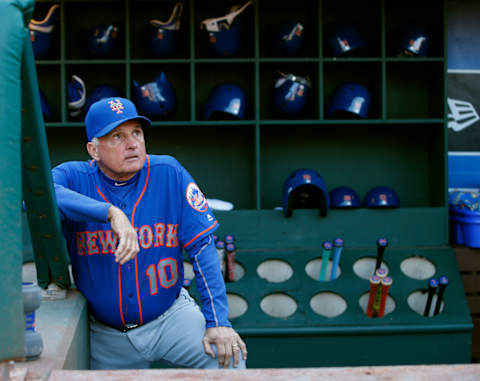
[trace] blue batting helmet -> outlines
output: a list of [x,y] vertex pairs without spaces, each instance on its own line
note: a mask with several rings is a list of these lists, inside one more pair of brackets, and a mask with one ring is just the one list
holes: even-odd
[[331,52],[332,56],[343,56],[355,54],[360,52],[367,46],[366,43],[356,28],[350,25],[337,25],[329,30],[327,33],[327,39]]
[[395,191],[391,188],[387,186],[376,186],[369,191],[366,195],[364,199],[364,207],[369,208],[394,208],[400,206],[399,198]]
[[290,116],[296,116],[302,113],[308,104],[310,93],[311,83],[308,77],[301,77],[290,73],[290,74],[279,73],[280,77],[276,80],[273,92],[273,98],[275,109],[280,113]]
[[209,18],[202,21],[199,27],[208,33],[208,44],[212,53],[217,56],[222,57],[227,57],[235,55],[240,50],[242,43],[243,28],[236,18],[254,1],[250,0],[242,5],[233,6],[225,16],[214,18]]
[[71,117],[78,117],[81,113],[86,102],[86,88],[85,84],[81,78],[75,75],[72,75],[72,78],[67,87],[68,108]]
[[84,110],[85,115],[92,104],[104,98],[117,97],[121,96],[120,92],[116,89],[111,86],[107,85],[101,85],[94,88],[87,99],[85,103]]
[[274,38],[274,42],[280,54],[284,56],[297,56],[301,51],[304,46],[305,41],[304,34],[304,28],[303,24],[297,21],[290,21],[279,27],[278,26],[278,30],[275,34]]
[[112,58],[118,56],[120,47],[119,34],[119,28],[111,24],[100,24],[94,29],[90,33],[88,40],[88,52],[91,57],[104,59],[107,58]]
[[418,26],[409,26],[406,30],[402,35],[400,41],[400,49],[399,56],[413,56],[424,57],[428,55],[430,43],[430,35],[425,28]]
[[32,19],[29,23],[30,37],[32,44],[34,55],[36,59],[43,59],[48,58],[52,48],[53,32],[60,5],[56,4],[50,7],[47,14],[43,20],[36,20]]
[[343,83],[336,88],[329,102],[328,109],[328,117],[335,117],[366,118],[369,110],[371,101],[369,91],[362,85],[355,83]]
[[288,217],[292,215],[293,209],[319,208],[321,216],[326,217],[329,204],[329,197],[325,182],[321,176],[315,171],[311,169],[298,169],[293,172],[286,180],[283,187],[282,205],[285,216]]
[[180,19],[182,14],[183,6],[183,2],[178,2],[174,7],[168,21],[163,22],[156,19],[150,20],[151,40],[151,49],[155,57],[170,57],[174,54],[178,41],[178,32],[180,29],[181,23]]
[[164,72],[161,72],[153,81],[140,86],[134,79],[133,84],[133,94],[135,101],[140,113],[142,113],[151,118],[165,117],[173,112],[175,105],[175,96],[172,85],[168,80]]
[[352,188],[343,186],[344,187],[338,187],[331,190],[329,194],[330,198],[330,208],[357,208],[361,207],[361,202],[360,198],[356,192]]
[[39,89],[40,99],[41,106],[43,118],[44,118],[44,121],[50,121],[52,118],[52,111],[50,106],[43,92]]
[[210,92],[207,102],[204,107],[204,119],[223,119],[227,118],[232,119],[242,119],[244,116],[246,104],[246,96],[244,91],[240,86],[230,83],[225,83],[217,86]]

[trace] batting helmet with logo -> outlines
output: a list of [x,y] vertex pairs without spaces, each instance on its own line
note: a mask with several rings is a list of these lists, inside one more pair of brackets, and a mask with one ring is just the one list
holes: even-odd
[[181,25],[181,21],[180,21],[183,9],[183,2],[178,2],[174,7],[167,21],[162,21],[155,19],[150,20],[151,46],[151,51],[155,57],[170,57],[174,55],[178,42],[178,35]]
[[290,116],[297,116],[302,113],[305,109],[307,107],[310,95],[311,83],[310,79],[306,77],[297,76],[293,74],[286,74],[279,72],[280,77],[276,80],[273,95],[274,107],[279,113]]
[[227,14],[223,16],[215,18],[209,18],[202,21],[199,27],[207,32],[208,44],[212,53],[216,56],[223,57],[233,56],[240,50],[243,40],[243,27],[240,23],[237,18],[253,1],[251,0],[242,5],[233,6]]
[[279,26],[278,25],[273,38],[276,49],[277,47],[279,55],[292,56],[298,56],[301,52],[305,45],[304,26],[303,24],[297,21],[289,21]]
[[47,58],[51,52],[52,48],[53,33],[60,5],[56,4],[50,7],[48,12],[44,19],[40,20],[32,19],[29,23],[30,39],[31,39],[34,55],[36,59],[43,59]]
[[287,217],[291,216],[294,209],[319,208],[321,216],[326,217],[329,204],[329,197],[325,182],[321,176],[315,171],[311,169],[298,169],[293,172],[286,180],[283,187],[282,205],[285,216]]
[[364,207],[369,208],[392,208],[399,207],[400,203],[399,198],[395,191],[391,187],[385,186],[376,186],[369,191],[366,195],[364,199]]
[[336,88],[329,102],[328,109],[328,117],[364,118],[367,117],[370,107],[371,100],[369,91],[363,86],[357,83],[343,83]]
[[166,117],[173,112],[175,105],[175,96],[172,85],[168,80],[164,72],[161,72],[153,81],[140,86],[134,79],[133,84],[133,89],[134,99],[140,112],[145,114],[149,117],[153,118],[162,117]]
[[88,52],[91,57],[104,59],[109,58],[113,58],[118,56],[120,51],[119,28],[111,24],[101,24],[91,31],[87,42],[88,46]]
[[224,118],[242,119],[244,116],[246,104],[246,94],[240,86],[230,83],[225,83],[217,86],[210,92],[207,102],[204,107],[204,119],[226,119]]
[[356,208],[361,207],[361,202],[360,198],[356,192],[350,187],[342,186],[343,187],[338,187],[331,190],[329,195],[330,197],[330,208]]

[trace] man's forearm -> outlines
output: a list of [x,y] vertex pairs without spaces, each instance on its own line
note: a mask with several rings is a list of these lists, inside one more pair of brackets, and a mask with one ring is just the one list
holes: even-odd
[[207,327],[224,326],[231,327],[228,317],[228,303],[224,281],[221,272],[215,247],[211,236],[205,236],[188,249],[188,251],[196,275],[197,287],[202,300],[202,310],[207,322]]
[[55,184],[55,188],[57,203],[62,215],[62,219],[66,218],[73,221],[80,222],[88,221],[105,222],[106,224],[109,209],[111,205],[105,202],[102,202],[76,192],[61,185]]

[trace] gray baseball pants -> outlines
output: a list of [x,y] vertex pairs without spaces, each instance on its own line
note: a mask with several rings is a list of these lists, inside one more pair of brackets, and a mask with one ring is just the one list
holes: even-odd
[[[145,369],[150,367],[151,363],[164,361],[175,367],[208,369],[219,368],[217,359],[213,359],[204,352],[202,341],[205,331],[205,319],[198,306],[185,289],[182,289],[177,299],[169,309],[156,319],[144,325],[126,332],[122,332],[98,322],[92,316],[90,323],[91,369]],[[237,370],[246,368],[246,364],[241,355]],[[230,363],[230,368],[234,367]]]

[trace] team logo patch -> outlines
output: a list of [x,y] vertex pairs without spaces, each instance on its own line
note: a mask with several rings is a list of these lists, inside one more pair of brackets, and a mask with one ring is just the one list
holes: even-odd
[[202,213],[208,211],[208,206],[207,201],[205,197],[199,188],[195,183],[192,182],[188,184],[186,191],[186,198],[190,206],[194,209]]
[[115,101],[110,101],[108,102],[110,107],[112,111],[117,113],[118,114],[123,113],[124,106],[123,105],[119,99],[115,99]]

